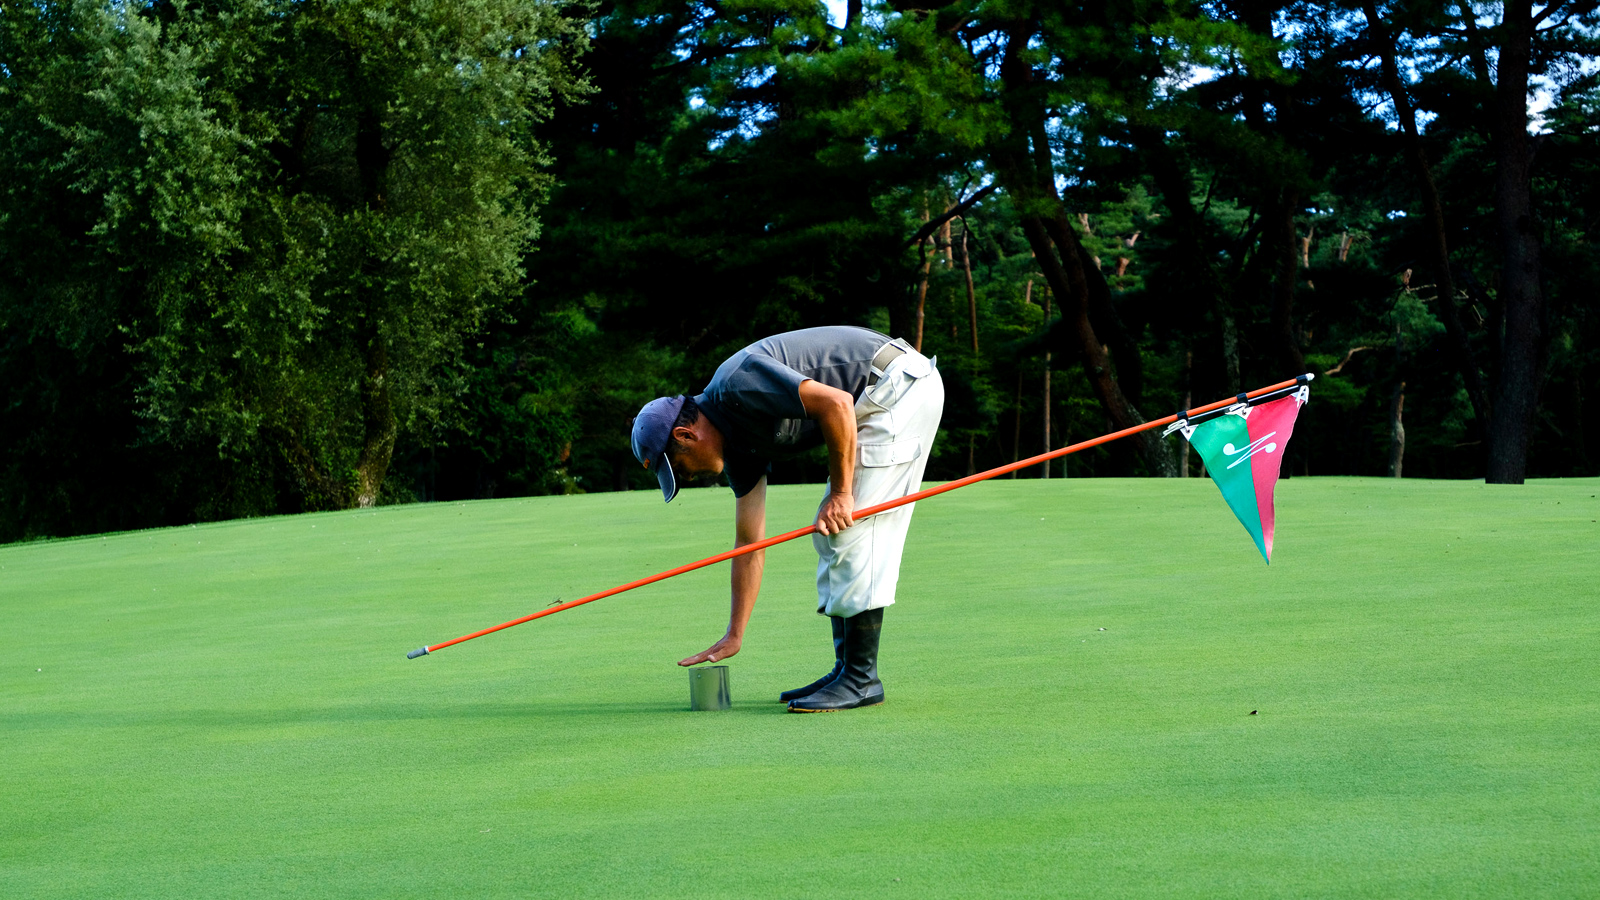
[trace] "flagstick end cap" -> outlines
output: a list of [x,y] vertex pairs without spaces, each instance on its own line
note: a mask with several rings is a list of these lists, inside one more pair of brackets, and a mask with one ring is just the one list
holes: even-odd
[[428,654],[430,650],[426,646],[413,651],[412,651],[407,654],[407,659],[414,659]]

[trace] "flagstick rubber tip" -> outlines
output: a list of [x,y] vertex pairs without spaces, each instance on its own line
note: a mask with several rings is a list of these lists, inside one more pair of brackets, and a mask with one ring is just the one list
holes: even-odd
[[425,646],[416,650],[412,651],[407,654],[407,659],[414,659],[429,653],[429,649]]

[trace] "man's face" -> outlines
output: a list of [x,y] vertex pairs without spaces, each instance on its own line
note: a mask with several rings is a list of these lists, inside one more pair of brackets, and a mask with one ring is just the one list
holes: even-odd
[[702,417],[692,426],[679,426],[672,431],[677,443],[677,450],[668,455],[675,474],[683,481],[702,476],[721,474],[724,466],[720,435],[709,423],[706,418]]

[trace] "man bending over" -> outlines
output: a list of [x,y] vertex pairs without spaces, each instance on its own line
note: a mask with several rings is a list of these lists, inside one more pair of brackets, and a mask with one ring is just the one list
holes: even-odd
[[[792,712],[836,711],[881,703],[885,697],[876,662],[884,608],[893,605],[903,547],[914,503],[856,522],[853,512],[918,491],[941,416],[945,391],[934,363],[908,345],[866,328],[834,326],[787,332],[751,344],[722,363],[702,394],[657,399],[643,406],[632,427],[634,456],[655,473],[668,503],[676,496],[678,479],[725,472],[735,494],[736,547],[764,539],[766,482],[772,461],[825,444],[828,450],[828,485],[816,519],[818,612],[830,618],[835,659],[832,670],[820,680],[779,695]],[[733,559],[731,615],[727,633],[709,648],[679,662],[683,666],[722,660],[738,653],[761,584],[764,550]]]

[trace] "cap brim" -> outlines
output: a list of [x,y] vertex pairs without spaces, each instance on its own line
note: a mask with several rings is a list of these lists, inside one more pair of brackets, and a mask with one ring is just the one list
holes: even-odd
[[662,453],[657,458],[653,467],[663,494],[665,502],[670,502],[675,496],[678,491],[675,475],[666,454]]

